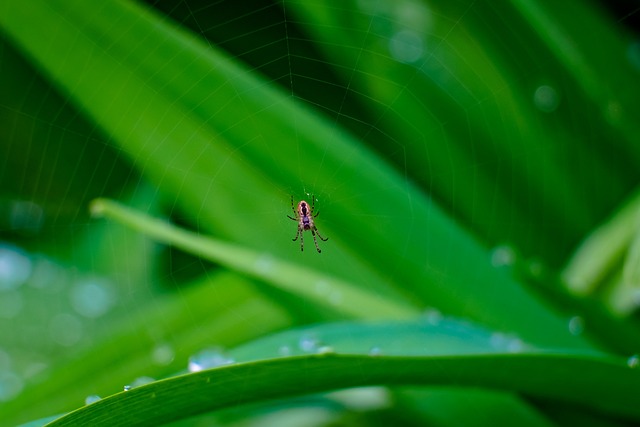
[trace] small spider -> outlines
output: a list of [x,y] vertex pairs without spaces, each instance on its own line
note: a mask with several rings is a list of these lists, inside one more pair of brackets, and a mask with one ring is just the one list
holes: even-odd
[[290,219],[298,222],[297,232],[296,237],[291,240],[296,241],[300,236],[301,244],[301,251],[305,250],[304,249],[303,232],[309,229],[312,233],[317,252],[321,254],[321,250],[318,246],[316,238],[316,234],[322,241],[327,241],[329,238],[323,238],[318,231],[314,223],[314,218],[318,216],[319,212],[314,214],[314,209],[315,199],[312,195],[312,205],[310,209],[307,202],[303,200],[299,202],[296,209],[294,202],[293,195],[291,198],[291,205],[294,213],[294,217],[287,215]]

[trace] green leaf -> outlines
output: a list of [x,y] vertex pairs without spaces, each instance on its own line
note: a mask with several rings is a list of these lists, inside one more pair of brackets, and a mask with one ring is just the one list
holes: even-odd
[[[364,290],[347,282],[277,258],[269,254],[263,253],[184,230],[163,221],[149,217],[141,213],[109,200],[95,200],[91,208],[94,215],[103,216],[114,219],[161,242],[174,245],[179,248],[266,282],[283,290],[294,293],[327,308],[335,308],[347,316],[359,318],[402,318],[418,314],[417,310],[401,300],[383,299],[378,295]],[[339,295],[339,300],[332,299],[332,295]],[[358,304],[351,304],[350,301],[358,301]]]
[[517,392],[530,397],[556,400],[561,403],[577,404],[584,407],[637,421],[640,420],[640,408],[635,404],[640,390],[640,371],[629,368],[625,363],[605,357],[549,354],[507,354],[439,356],[428,357],[376,356],[349,354],[325,354],[287,357],[253,362],[240,363],[163,380],[106,398],[78,410],[50,424],[55,427],[73,425],[111,426],[116,425],[142,426],[155,425],[234,405],[344,388],[374,385],[453,385],[457,387],[483,387]]
[[[632,242],[637,233],[640,215],[640,193],[636,192],[608,220],[588,235],[575,251],[562,272],[562,277],[569,289],[577,295],[586,295],[595,291],[610,275],[614,274],[616,268],[620,268]],[[630,281],[634,262],[630,261],[627,268],[626,279]]]

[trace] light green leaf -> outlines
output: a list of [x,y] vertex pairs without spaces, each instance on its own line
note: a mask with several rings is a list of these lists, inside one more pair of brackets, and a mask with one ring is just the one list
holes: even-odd
[[[640,388],[640,371],[629,367],[624,361],[594,354],[525,353],[505,354],[497,346],[492,350],[490,336],[478,329],[446,320],[440,325],[417,324],[339,325],[284,333],[248,346],[264,351],[274,344],[286,344],[293,336],[314,333],[331,345],[331,350],[312,349],[313,354],[291,356],[237,363],[163,380],[108,397],[78,410],[54,422],[50,426],[81,425],[123,425],[138,426],[155,425],[234,405],[344,388],[374,385],[449,385],[457,387],[479,387],[517,392],[527,396],[554,400],[560,403],[578,404],[589,410],[607,413],[633,420],[640,420],[640,408],[635,404]],[[383,343],[381,353],[369,354],[371,343],[380,338],[395,342],[389,349],[394,355],[385,356]],[[464,347],[472,353],[457,354],[458,350]],[[442,350],[439,345],[448,342],[451,348]],[[415,349],[400,356],[403,347]],[[465,338],[476,336],[476,345]],[[237,354],[248,354],[246,350],[239,349]],[[434,356],[419,356],[420,353],[435,354]],[[457,333],[449,334],[451,328],[458,329]],[[454,350],[456,355],[446,355]]]
[[267,253],[261,253],[244,247],[194,233],[175,227],[167,222],[152,218],[112,201],[106,200],[95,200],[91,209],[94,215],[103,216],[114,219],[161,242],[174,245],[179,248],[266,282],[283,290],[294,293],[321,306],[336,309],[348,317],[365,318],[402,318],[418,314],[418,310],[405,302],[381,297],[345,281],[277,258]]

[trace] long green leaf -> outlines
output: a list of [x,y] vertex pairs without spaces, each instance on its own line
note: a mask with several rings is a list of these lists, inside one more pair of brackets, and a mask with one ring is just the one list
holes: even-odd
[[514,391],[530,396],[583,405],[589,408],[640,421],[640,408],[637,404],[637,396],[640,391],[640,371],[630,369],[626,364],[603,358],[534,354],[471,356],[404,357],[326,354],[322,355],[300,356],[236,364],[160,381],[106,398],[76,411],[50,424],[54,427],[78,425],[107,426],[153,426],[227,406],[342,388],[373,385],[454,385],[458,387],[484,387]]
[[[106,200],[95,200],[92,205],[92,212],[96,215],[112,218],[161,242],[174,245],[181,249],[269,283],[286,291],[295,293],[321,306],[333,307],[349,317],[364,318],[400,318],[418,314],[418,310],[404,302],[381,297],[344,281],[274,257],[270,255],[187,231],[160,220],[152,218],[112,201]],[[352,301],[359,302],[353,305]]]
[[[628,407],[627,403],[634,399],[631,394],[639,385],[634,383],[640,371],[632,370],[622,361],[594,353],[559,354],[556,349],[540,352],[521,342],[515,348],[511,339],[465,322],[432,316],[419,322],[379,322],[373,323],[343,322],[305,327],[282,332],[248,343],[228,352],[234,363],[212,370],[171,378],[109,397],[98,403],[81,409],[60,420],[62,426],[66,422],[138,423],[149,426],[158,420],[177,419],[233,404],[258,401],[347,387],[371,385],[452,385],[458,387],[476,386],[521,392],[533,396],[586,405],[595,402],[596,409],[632,417],[640,417],[640,409]],[[132,402],[128,400],[131,392],[139,393],[144,392]],[[140,403],[139,412],[128,409]],[[576,381],[564,381],[573,375]],[[150,414],[161,411],[157,418]],[[157,405],[167,409],[151,408]]]

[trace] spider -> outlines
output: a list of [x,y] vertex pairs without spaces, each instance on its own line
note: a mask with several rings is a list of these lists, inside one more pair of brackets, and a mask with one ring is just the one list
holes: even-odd
[[309,229],[312,233],[317,252],[321,254],[321,250],[318,246],[316,238],[316,234],[322,241],[327,241],[328,239],[321,236],[314,223],[314,218],[318,216],[319,212],[314,214],[315,197],[312,195],[312,205],[310,209],[307,202],[303,200],[298,203],[297,208],[294,204],[293,196],[291,196],[291,206],[294,213],[294,217],[287,215],[288,218],[298,222],[297,232],[296,237],[291,240],[296,241],[300,236],[301,246],[301,251],[305,250],[304,249],[303,232]]

